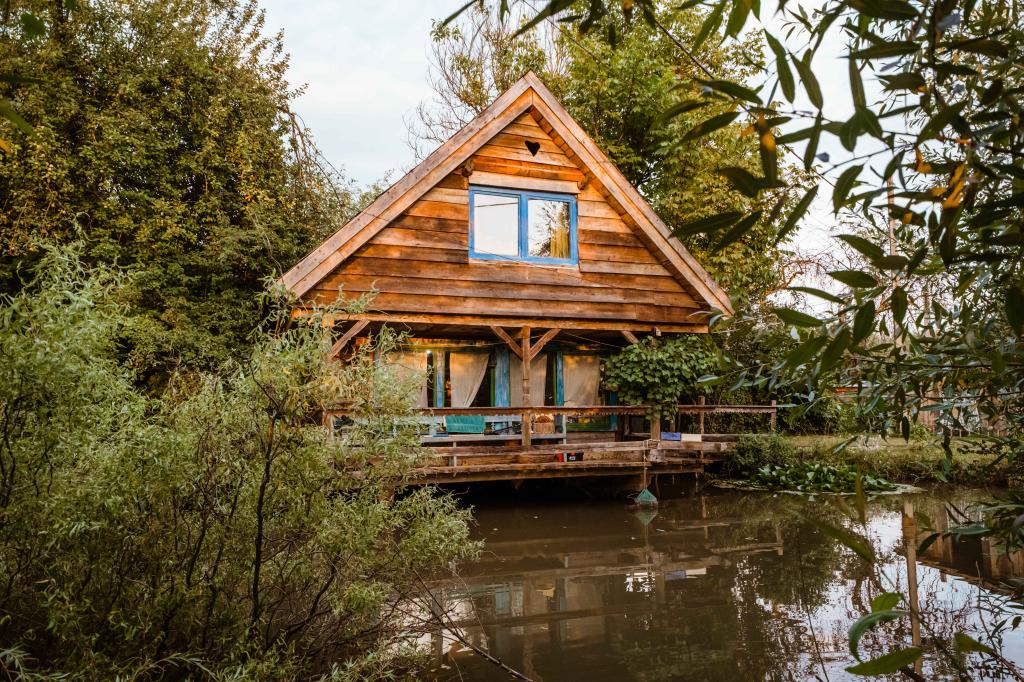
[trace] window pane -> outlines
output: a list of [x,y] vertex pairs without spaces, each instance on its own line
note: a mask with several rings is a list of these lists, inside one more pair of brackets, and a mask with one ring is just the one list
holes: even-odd
[[568,201],[541,199],[528,199],[529,236],[529,255],[539,257],[570,258],[570,206]]
[[503,196],[476,192],[474,196],[474,213],[473,218],[474,240],[474,250],[479,253],[498,255],[519,256],[518,239],[519,235],[518,222],[518,212],[519,198],[515,196]]

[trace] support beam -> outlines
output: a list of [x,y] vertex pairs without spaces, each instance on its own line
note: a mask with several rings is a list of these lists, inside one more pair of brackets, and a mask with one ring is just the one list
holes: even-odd
[[531,361],[539,354],[546,344],[556,336],[561,330],[557,328],[548,331],[540,338],[536,344],[531,347],[530,356]]
[[516,355],[522,360],[524,356],[523,349],[505,330],[498,326],[491,325],[490,328],[496,336],[503,340]]
[[[656,328],[652,323],[586,319],[545,319],[502,316],[486,316],[416,313],[363,312],[363,313],[337,314],[337,321],[361,319],[391,324],[416,324],[479,327],[520,327],[524,325],[539,325],[545,327],[556,325],[563,330],[578,330],[620,332],[624,330],[646,333],[706,333],[709,326],[705,323],[657,323]],[[307,308],[296,308],[291,313],[292,319],[311,315],[314,310]]]
[[[527,406],[531,405],[530,389],[532,356],[531,349],[531,330],[529,326],[523,326],[521,332],[521,338],[520,342],[522,363],[522,403]],[[522,416],[521,424],[522,442],[523,447],[530,447],[532,443],[532,415],[526,411]]]
[[636,337],[634,333],[628,330],[621,330],[621,333],[626,340],[631,344],[636,344],[640,340]]
[[330,358],[338,357],[340,353],[354,337],[369,325],[369,320],[362,319],[356,321],[342,337],[336,342],[333,345],[330,352]]

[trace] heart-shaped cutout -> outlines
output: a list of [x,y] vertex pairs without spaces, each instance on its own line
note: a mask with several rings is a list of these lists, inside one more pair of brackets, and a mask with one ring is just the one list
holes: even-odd
[[530,152],[534,157],[540,149],[540,142],[529,141],[525,141],[525,145]]

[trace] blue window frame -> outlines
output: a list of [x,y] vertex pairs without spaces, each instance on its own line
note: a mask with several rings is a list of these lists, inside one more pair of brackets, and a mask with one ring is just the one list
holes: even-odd
[[[578,264],[577,217],[576,195],[481,186],[469,186],[469,249],[470,257],[477,259],[564,265]],[[495,223],[487,234],[478,234],[478,207],[500,210],[503,215],[493,214],[491,218]],[[508,232],[502,236],[496,232]],[[553,218],[554,213],[561,214]]]

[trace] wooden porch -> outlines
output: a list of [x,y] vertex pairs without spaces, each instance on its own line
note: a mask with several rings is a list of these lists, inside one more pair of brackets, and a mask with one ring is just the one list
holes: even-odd
[[[706,416],[725,414],[757,414],[766,416],[766,430],[776,430],[777,406],[774,402],[769,405],[713,405],[703,403],[677,406],[677,415],[696,414],[696,433],[667,432],[656,428],[652,434],[645,416],[649,406],[583,406],[438,408],[418,410],[423,431],[420,442],[431,452],[417,472],[416,484],[456,484],[494,481],[672,474],[700,474],[706,466],[726,459],[737,435],[705,433]],[[444,433],[435,427],[450,416],[459,417],[475,416],[495,420],[489,423],[506,425],[498,432],[472,433]],[[615,430],[598,432],[574,431],[567,428],[569,418],[614,417]],[[538,418],[547,419],[560,426],[549,433],[538,433],[535,427]],[[630,422],[647,424],[648,431],[635,431]],[[340,410],[327,414],[329,418],[344,415]]]

